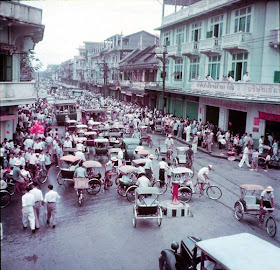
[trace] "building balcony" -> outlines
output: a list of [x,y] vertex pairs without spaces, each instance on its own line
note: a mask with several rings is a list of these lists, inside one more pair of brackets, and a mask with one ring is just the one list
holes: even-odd
[[1,102],[0,105],[1,107],[8,106],[31,104],[35,102],[36,97],[35,82],[0,82],[0,98]]
[[254,102],[271,103],[275,103],[279,104],[280,100],[280,84],[253,83],[255,82],[236,82],[232,83],[228,82],[210,81],[191,81],[191,89],[190,93],[194,95],[201,96],[206,96],[220,98],[230,99],[237,100],[241,100],[245,102]]
[[132,83],[130,80],[121,80],[120,83],[121,86],[124,87],[130,87]]
[[280,29],[274,29],[270,31],[271,33],[269,44],[270,46],[275,48],[279,48],[280,42]]
[[199,52],[208,55],[206,56],[217,54],[221,54],[221,38],[220,38],[212,37],[214,38],[210,38],[203,40],[201,40],[199,46]]
[[199,43],[194,41],[190,42],[183,44],[182,45],[181,51],[182,55],[184,55],[189,57],[198,56],[199,54]]
[[182,57],[182,53],[181,50],[182,45],[175,45],[171,46],[168,46],[167,49],[168,57],[175,59],[175,58]]
[[235,33],[224,35],[222,38],[222,43],[221,45],[222,49],[227,51],[231,53],[236,52],[247,52],[250,50],[251,46],[252,35],[251,33],[237,32],[239,33]]

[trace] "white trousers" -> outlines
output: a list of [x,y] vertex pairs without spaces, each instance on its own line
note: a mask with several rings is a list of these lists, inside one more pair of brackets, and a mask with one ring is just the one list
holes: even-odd
[[197,151],[197,144],[192,144],[192,149],[195,154]]
[[23,206],[22,213],[22,218],[23,226],[26,227],[28,226],[28,221],[29,221],[31,229],[31,230],[35,230],[35,218],[33,206],[25,206],[24,208]]
[[251,167],[249,163],[248,155],[243,155],[243,156],[238,166],[241,168],[243,166],[244,162],[246,163],[247,167]]

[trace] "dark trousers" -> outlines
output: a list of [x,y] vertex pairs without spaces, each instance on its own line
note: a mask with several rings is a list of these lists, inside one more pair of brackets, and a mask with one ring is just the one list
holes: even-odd
[[163,185],[165,181],[165,170],[163,169],[159,169],[159,179],[162,183]]

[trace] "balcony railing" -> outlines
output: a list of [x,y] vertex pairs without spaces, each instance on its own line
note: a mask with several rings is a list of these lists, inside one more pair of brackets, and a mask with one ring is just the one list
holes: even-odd
[[120,85],[123,86],[130,86],[128,87],[144,90],[146,86],[147,88],[149,85],[149,87],[153,86],[154,87],[158,86],[158,82],[136,82],[128,80],[122,80],[121,82],[120,80]]
[[192,81],[191,84],[191,90],[203,94],[207,94],[215,96],[219,96],[233,98],[244,97],[248,99],[252,99],[257,98],[258,100],[267,99],[277,100],[280,101],[280,85],[278,84],[252,83],[254,82],[237,82],[233,83],[227,82]]
[[35,82],[0,82],[0,101],[1,99],[0,105],[3,106],[10,106],[28,104],[34,103],[36,97]]
[[199,45],[199,49],[201,53],[209,54],[212,53],[220,53],[221,47],[221,38],[212,37],[214,38],[204,39],[206,40],[201,40]]
[[175,58],[176,57],[181,57],[182,55],[182,45],[180,44],[176,44],[178,45],[168,46],[167,48],[167,52],[169,57]]
[[199,43],[194,41],[190,42],[187,43],[183,44],[182,43],[182,47],[181,49],[182,55],[191,56],[195,56],[199,54]]
[[239,33],[235,33],[224,35],[222,38],[222,43],[221,45],[222,49],[229,51],[239,51],[237,50],[243,51],[247,51],[249,50],[251,46],[252,35],[251,33],[237,32]]
[[280,29],[274,29],[269,32],[271,32],[271,36],[269,44],[272,46],[276,46],[275,47],[279,46],[280,42]]

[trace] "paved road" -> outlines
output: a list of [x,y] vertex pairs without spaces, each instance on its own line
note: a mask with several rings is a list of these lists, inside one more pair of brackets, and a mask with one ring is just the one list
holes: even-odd
[[[236,162],[232,163],[226,160],[215,158],[201,152],[196,154],[194,167],[197,174],[198,169],[210,163],[214,165],[214,171],[210,175],[213,182],[222,188],[223,196],[219,201],[211,201],[205,196],[193,198],[189,204],[194,217],[164,218],[161,228],[157,226],[155,221],[148,220],[139,222],[136,229],[132,225],[132,204],[117,194],[114,186],[107,191],[102,191],[96,196],[86,196],[84,206],[79,208],[73,186],[59,187],[56,182],[57,168],[52,167],[48,182],[53,184],[62,197],[58,207],[58,223],[55,229],[45,224],[33,235],[30,230],[23,231],[21,221],[21,201],[18,195],[14,196],[11,205],[0,212],[4,228],[4,238],[1,243],[1,269],[14,270],[36,269],[45,270],[75,269],[116,270],[126,269],[131,270],[137,269],[154,270],[158,269],[158,258],[162,249],[169,248],[172,241],[179,241],[188,235],[199,236],[204,239],[244,232],[250,233],[260,237],[280,247],[280,236],[279,231],[274,239],[269,238],[265,231],[257,226],[257,220],[251,217],[246,217],[239,223],[233,216],[233,204],[239,197],[239,185],[243,183],[256,183],[264,186],[271,185],[275,188],[276,202],[280,206],[279,185],[279,171],[273,170],[267,173],[262,172],[251,172],[244,168],[239,169]],[[160,200],[171,200],[171,194],[169,190]],[[47,190],[47,182],[41,186],[44,194]],[[153,138],[155,146],[152,150],[153,153],[156,146],[158,135]],[[158,161],[154,161],[154,168],[157,168]],[[279,210],[277,209],[275,214],[279,218]],[[176,141],[176,146],[182,145]],[[278,221],[278,229],[280,225]]]

